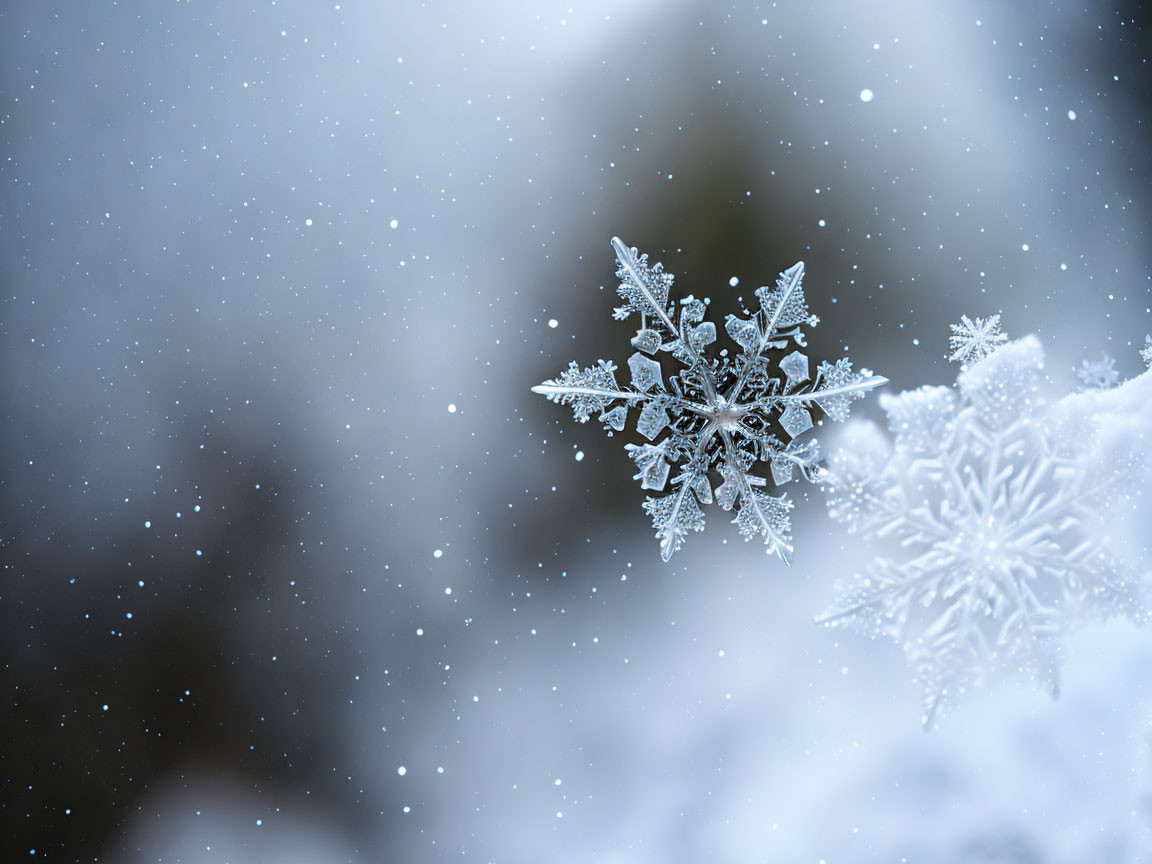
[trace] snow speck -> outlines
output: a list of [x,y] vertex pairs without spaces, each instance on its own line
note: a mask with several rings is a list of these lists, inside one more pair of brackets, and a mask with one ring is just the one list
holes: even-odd
[[438,559],[442,557],[443,551],[439,548],[434,550],[433,554],[434,558]]
[[1075,120],[1077,116],[1075,110],[1070,110],[1066,113],[1069,120]]
[[454,403],[450,403],[447,409],[449,413],[456,413],[457,407]]
[[733,275],[729,280],[729,285],[732,287],[737,287],[739,283],[739,278]]
[[103,704],[102,706],[102,710],[106,712],[107,711],[109,710],[109,705],[107,704]]
[[825,227],[827,222],[823,219],[819,219],[821,220],[818,220],[818,226],[821,227]]
[[144,526],[147,530],[151,528],[151,522],[149,521],[145,521]]
[[548,326],[554,330],[558,326],[558,320],[554,318],[548,320]]
[[861,101],[867,103],[872,101],[874,97],[874,94],[872,90],[867,87],[860,92],[859,97]]
[[398,224],[399,224],[397,219],[393,218],[390,222],[390,229],[394,229],[398,228]]
[[450,587],[446,587],[444,591],[445,595],[451,595],[452,593],[452,588]]
[[405,766],[402,765],[397,768],[397,774],[400,776],[406,776],[407,770]]
[[256,822],[256,824],[258,827],[262,826],[262,819],[257,819]]
[[583,451],[578,450],[575,454],[575,459],[578,463],[584,459],[584,455]]
[[411,812],[411,807],[407,805],[405,805],[402,809],[403,813],[407,814]]
[[313,221],[310,217],[305,220],[305,225],[309,227],[313,225]]
[[416,633],[417,636],[423,636],[424,632],[423,628],[417,628]]
[[1029,244],[1025,243],[1021,245],[1021,247],[1022,251],[1027,252],[1030,248]]
[[1060,266],[1060,270],[1065,272],[1068,268],[1066,263],[1061,263]]

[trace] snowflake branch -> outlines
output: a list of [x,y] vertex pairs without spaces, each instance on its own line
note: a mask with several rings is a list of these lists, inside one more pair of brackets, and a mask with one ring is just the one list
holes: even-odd
[[821,390],[768,397],[769,401],[783,404],[817,402],[821,399],[859,392],[866,392],[888,383],[888,379],[882,376],[872,374],[845,385]]
[[557,383],[554,379],[549,379],[539,385],[535,385],[530,388],[532,392],[552,398],[562,396],[586,396],[609,399],[642,400],[653,399],[656,395],[625,390],[611,390],[595,388],[569,386]]
[[611,240],[611,244],[622,267],[627,271],[635,285],[650,307],[673,336],[679,331],[665,310],[652,294],[638,270],[635,252],[632,248],[627,246],[619,237],[613,236]]

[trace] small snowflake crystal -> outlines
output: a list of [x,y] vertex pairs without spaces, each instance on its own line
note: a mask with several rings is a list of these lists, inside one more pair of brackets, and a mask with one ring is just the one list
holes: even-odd
[[997,313],[987,319],[977,318],[973,321],[966,315],[962,315],[960,323],[951,325],[952,335],[949,341],[949,346],[952,353],[948,359],[951,363],[958,361],[964,364],[975,362],[988,356],[1007,341],[1007,335],[1000,332],[1000,317]]
[[1106,390],[1116,386],[1119,380],[1119,373],[1115,367],[1115,360],[1103,352],[1099,360],[1083,360],[1077,372],[1083,389],[1093,389]]
[[1146,335],[1145,346],[1140,352],[1142,358],[1148,367],[1152,369],[1152,334]]
[[830,488],[829,514],[882,548],[863,572],[839,584],[840,600],[819,620],[829,626],[849,625],[870,635],[890,637],[902,645],[923,692],[923,722],[926,727],[959,696],[1000,670],[1027,671],[1045,682],[1056,696],[1061,635],[1081,621],[1124,613],[1138,619],[1141,606],[1138,573],[1114,557],[1103,541],[1102,507],[1132,467],[1119,459],[1107,470],[1092,471],[1056,438],[1056,424],[1047,419],[1040,396],[1045,361],[1038,339],[1029,337],[1006,345],[960,373],[957,390],[936,385],[881,398],[894,442],[872,423],[853,423],[820,478]]
[[[708,302],[689,297],[681,301],[677,322],[675,302],[669,297],[674,276],[613,237],[622,305],[614,311],[618,321],[637,313],[640,325],[631,345],[638,350],[628,359],[631,386],[617,384],[615,364],[604,360],[583,369],[574,361],[559,377],[531,388],[552,401],[572,407],[576,421],[585,422],[596,412],[609,435],[625,430],[630,410],[639,406],[635,429],[648,443],[626,445],[643,489],[668,493],[645,500],[665,562],[679,549],[687,533],[704,529],[705,518],[701,506],[716,502],[725,510],[736,509],[735,523],[746,540],[761,536],[769,551],[789,563],[793,549],[790,534],[790,499],[765,493],[768,480],[753,473],[756,462],[768,463],[773,485],[783,485],[799,475],[809,479],[819,456],[815,440],[806,434],[814,425],[812,411],[817,408],[835,421],[847,419],[850,402],[887,381],[866,369],[855,372],[849,359],[820,363],[813,374],[807,356],[789,346],[805,347],[803,325],[815,326],[817,318],[809,313],[802,288],[803,262],[782,272],[775,286],[758,289],[759,309],[743,318],[729,314],[724,327],[739,350],[733,358],[726,349],[711,357],[707,348],[718,340],[716,326],[704,318]],[[668,355],[684,368],[667,377],[658,356]]]

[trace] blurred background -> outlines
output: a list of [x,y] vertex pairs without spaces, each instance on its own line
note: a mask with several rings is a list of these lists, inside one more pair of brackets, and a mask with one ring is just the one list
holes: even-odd
[[[1042,337],[1055,384],[1071,387],[1079,361],[1107,350],[1125,378],[1143,368],[1135,351],[1152,327],[1149,258],[1148,18],[1139,3],[631,3],[187,2],[14,2],[0,5],[0,617],[0,812],[3,861],[300,862],[475,860],[489,862],[1124,862],[1150,860],[1150,637],[1121,622],[1084,631],[1069,648],[1061,702],[1029,686],[1000,683],[969,699],[930,736],[920,732],[918,696],[898,647],[813,627],[836,578],[858,568],[867,551],[827,518],[817,489],[794,487],[797,553],[790,569],[744,542],[720,511],[664,566],[623,443],[528,391],[573,361],[627,360],[634,325],[614,321],[613,233],[677,274],[677,295],[709,296],[717,323],[795,260],[806,260],[814,361],[844,355],[891,378],[891,390],[955,380],[945,356],[950,321],[1000,312],[1007,333]],[[857,413],[881,416],[873,397]]]

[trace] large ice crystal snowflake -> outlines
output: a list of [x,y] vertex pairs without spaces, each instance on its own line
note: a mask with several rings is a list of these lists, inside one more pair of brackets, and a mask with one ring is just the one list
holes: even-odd
[[927,727],[954,699],[1000,670],[1029,671],[1057,694],[1060,636],[1080,621],[1126,613],[1136,619],[1140,604],[1136,573],[1114,557],[1103,542],[1102,500],[1115,491],[1123,471],[1090,471],[1056,440],[1039,397],[1045,361],[1038,339],[1031,336],[1004,346],[960,372],[957,391],[933,385],[881,398],[894,443],[875,424],[853,422],[820,478],[829,487],[829,514],[885,549],[862,572],[839,584],[839,601],[818,620],[830,626],[848,625],[874,636],[887,636],[901,643],[923,692],[923,722]]
[[948,358],[950,362],[958,361],[964,364],[978,361],[989,355],[1006,342],[1008,337],[1000,331],[1000,315],[996,314],[986,319],[977,317],[974,322],[966,315],[962,315],[960,323],[950,325],[952,332],[949,341],[949,346],[953,353]]
[[[614,311],[618,321],[638,313],[641,324],[631,344],[638,350],[628,359],[631,387],[617,384],[615,363],[603,360],[582,369],[575,361],[558,377],[531,389],[573,409],[576,421],[585,422],[596,412],[609,434],[625,430],[630,409],[639,408],[635,429],[648,443],[626,445],[644,490],[665,491],[673,465],[678,466],[667,494],[645,500],[665,562],[679,549],[688,531],[703,531],[705,519],[700,507],[714,501],[727,511],[736,508],[735,523],[746,540],[762,536],[769,552],[791,562],[790,499],[762,492],[768,480],[751,472],[758,461],[769,463],[773,485],[783,485],[799,474],[809,479],[817,459],[816,441],[804,434],[813,427],[814,407],[838,422],[848,417],[849,403],[887,380],[866,370],[854,371],[848,358],[819,364],[813,376],[806,355],[788,345],[806,346],[802,326],[814,326],[818,319],[809,313],[802,287],[804,267],[801,261],[781,273],[775,287],[762,287],[756,292],[761,307],[747,318],[729,315],[724,326],[739,350],[734,358],[725,350],[710,358],[707,348],[718,339],[715,325],[705,320],[706,302],[690,297],[681,301],[677,322],[675,302],[669,299],[674,277],[614,236],[611,242],[617,258],[618,292],[625,304]],[[685,368],[665,379],[660,354],[668,354]],[[713,474],[723,481],[714,490]]]

